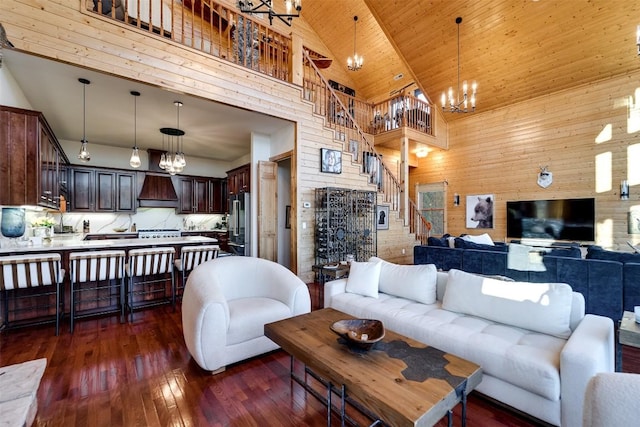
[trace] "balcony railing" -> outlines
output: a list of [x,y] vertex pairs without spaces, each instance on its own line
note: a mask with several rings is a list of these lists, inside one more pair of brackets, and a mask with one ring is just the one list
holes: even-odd
[[[181,44],[287,82],[291,82],[291,39],[279,33],[234,9],[229,8],[209,0],[126,0],[117,2],[110,0],[96,0],[87,4],[90,11],[148,32],[153,35],[170,39]],[[119,7],[112,7],[112,4],[119,4]]]
[[374,134],[379,134],[388,131],[397,129],[404,126],[409,127],[426,134],[433,136],[432,116],[432,105],[411,95],[402,94],[372,105],[372,120],[370,124],[370,133]]

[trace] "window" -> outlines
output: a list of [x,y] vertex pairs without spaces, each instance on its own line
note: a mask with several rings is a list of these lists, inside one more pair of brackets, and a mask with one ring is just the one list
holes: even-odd
[[443,182],[428,184],[418,184],[416,187],[416,204],[420,214],[423,218],[431,223],[431,235],[441,235],[445,234],[445,224],[446,212],[445,208],[446,192],[445,182]]

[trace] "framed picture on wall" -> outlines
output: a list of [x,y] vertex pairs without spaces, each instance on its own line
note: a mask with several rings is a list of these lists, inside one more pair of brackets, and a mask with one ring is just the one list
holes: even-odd
[[468,195],[466,198],[466,228],[489,229],[494,228],[493,219],[494,195],[490,194],[486,194],[484,195]]
[[290,205],[286,205],[285,210],[285,229],[290,229],[291,227],[291,207]]
[[358,161],[358,145],[359,145],[357,140],[349,140],[349,151],[352,155],[353,161]]
[[341,151],[324,148],[321,148],[321,172],[330,173],[341,174],[341,155],[342,155]]
[[389,211],[390,207],[388,206],[377,205],[376,210],[376,222],[378,230],[389,230]]
[[363,151],[363,172],[369,175],[369,184],[376,184],[379,190],[382,190],[382,179],[383,173],[380,162],[379,158],[375,154],[371,152]]
[[628,234],[640,234],[640,210],[632,210],[629,212],[628,219]]

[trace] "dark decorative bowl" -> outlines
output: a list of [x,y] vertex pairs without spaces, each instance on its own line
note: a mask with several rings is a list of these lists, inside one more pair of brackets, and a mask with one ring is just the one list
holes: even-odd
[[385,335],[385,330],[382,322],[378,320],[368,319],[350,319],[348,320],[341,320],[334,323],[330,327],[333,332],[342,337],[346,345],[351,348],[358,350],[370,350],[374,344],[381,340]]

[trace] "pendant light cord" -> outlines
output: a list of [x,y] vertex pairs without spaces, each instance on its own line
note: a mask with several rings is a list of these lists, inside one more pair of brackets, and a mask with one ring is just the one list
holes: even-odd
[[461,17],[456,20],[457,26],[457,54],[458,58],[457,71],[457,103],[460,104],[460,34],[459,36],[460,28],[460,24],[462,21]]
[[82,82],[83,84],[83,135],[82,144],[86,143],[86,83]]

